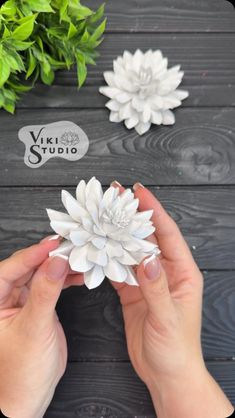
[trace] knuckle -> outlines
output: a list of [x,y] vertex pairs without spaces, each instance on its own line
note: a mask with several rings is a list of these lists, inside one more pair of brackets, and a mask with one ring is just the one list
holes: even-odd
[[48,303],[51,299],[53,294],[52,290],[46,287],[41,287],[41,288],[36,291],[38,292],[35,292],[35,298],[37,303],[40,304],[44,304]]
[[153,297],[158,296],[164,297],[164,296],[168,295],[169,290],[165,278],[161,275],[156,281],[154,284],[154,285],[152,288],[152,292],[151,292]]

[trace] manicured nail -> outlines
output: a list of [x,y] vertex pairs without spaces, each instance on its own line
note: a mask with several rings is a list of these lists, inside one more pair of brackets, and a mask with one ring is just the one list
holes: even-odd
[[44,238],[39,242],[42,243],[43,243],[47,241],[56,240],[62,237],[59,236],[61,235],[51,235],[49,236],[48,236]]
[[47,267],[46,274],[49,280],[58,280],[63,279],[66,273],[69,269],[68,258],[67,256],[61,254],[57,254],[57,255],[52,256],[49,260]]
[[144,185],[143,185],[139,182],[135,183],[133,186],[133,190],[136,191],[140,188],[144,188]]
[[49,240],[48,238],[49,241],[59,239],[60,237],[60,235],[56,234],[58,235],[54,235],[50,236]]
[[116,186],[121,187],[121,185],[117,180],[113,180],[115,181],[111,182],[110,186],[114,187],[118,187]]
[[156,279],[159,277],[161,270],[161,266],[160,262],[158,258],[155,254],[152,254],[152,255],[144,260],[143,263],[145,275],[147,279],[152,280]]

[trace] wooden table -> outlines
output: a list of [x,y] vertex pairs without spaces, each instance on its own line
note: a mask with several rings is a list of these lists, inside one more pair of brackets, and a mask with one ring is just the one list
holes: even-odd
[[[45,208],[63,209],[60,203],[60,188],[74,192],[77,182],[82,178],[88,179],[94,175],[106,186],[115,178],[126,186],[140,181],[151,188],[178,223],[205,277],[202,338],[204,355],[209,369],[235,404],[235,169],[235,9],[227,0],[110,0],[107,5],[108,24],[105,39],[99,50],[101,54],[96,67],[90,68],[86,85],[78,93],[75,71],[58,73],[55,83],[50,89],[40,84],[19,103],[16,114],[12,116],[3,111],[0,112],[0,235],[0,257],[4,258],[19,248],[29,245],[51,232]],[[73,287],[63,292],[58,304],[58,313],[68,340],[69,360],[67,370],[57,389],[45,418],[99,417],[108,418],[155,417],[148,391],[133,371],[128,357],[119,300],[107,280],[97,289],[90,291],[84,287]],[[126,48],[133,52],[138,47],[144,50],[160,48],[169,59],[169,66],[180,63],[185,74],[182,86],[190,91],[190,97],[176,113],[176,124],[171,127],[154,127],[141,138],[133,130],[129,131],[121,124],[110,123],[104,106],[106,99],[98,93],[98,86],[104,84],[102,72],[112,68],[112,60]],[[60,120],[72,120],[84,129],[90,140],[89,152],[79,162],[69,162],[63,159],[52,159],[39,169],[30,169],[23,163],[24,145],[16,138],[19,128],[26,125],[53,122]],[[100,1],[90,0],[88,4],[97,7]]]

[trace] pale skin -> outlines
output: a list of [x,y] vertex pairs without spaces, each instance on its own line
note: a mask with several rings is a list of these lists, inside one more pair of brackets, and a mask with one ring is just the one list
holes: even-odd
[[[158,418],[228,418],[234,410],[232,405],[222,390],[206,369],[202,354],[200,338],[203,283],[203,278],[178,227],[151,192],[137,183],[134,187],[135,196],[139,198],[139,210],[154,209],[152,220],[156,228],[156,233],[149,238],[157,242],[161,250],[161,255],[148,263],[144,260],[136,269],[139,287],[110,281],[119,294],[122,306],[129,356],[134,368],[149,389]],[[19,251],[0,263],[0,408],[5,415],[14,418],[42,418],[52,399],[56,386],[64,373],[67,361],[67,346],[64,332],[55,311],[55,306],[63,288],[73,285],[83,285],[83,276],[70,270],[67,260],[56,257],[51,258],[47,255],[59,245],[59,239],[46,238],[40,243]],[[120,193],[125,189],[116,182],[114,187],[119,187]],[[152,279],[147,278],[151,272]]]

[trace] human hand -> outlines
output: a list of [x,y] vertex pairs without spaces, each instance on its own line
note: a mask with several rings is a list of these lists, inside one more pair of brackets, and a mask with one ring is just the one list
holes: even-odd
[[[200,339],[203,283],[203,278],[183,237],[177,225],[164,209],[160,203],[148,189],[137,183],[134,187],[135,197],[139,199],[139,211],[153,209],[152,221],[157,231],[148,239],[158,243],[162,254],[158,257],[153,256],[145,259],[136,269],[139,287],[128,286],[127,284],[112,282],[119,295],[122,306],[129,355],[133,366],[139,376],[146,384],[152,397],[155,408],[159,418],[197,418],[223,418],[232,413],[233,407],[222,391],[207,370],[203,358]],[[115,182],[111,184],[119,188],[121,192],[125,189]]]
[[49,237],[30,247],[17,251],[7,259],[0,262],[0,391],[0,408],[5,415],[14,418],[42,418],[51,401],[56,386],[65,371],[67,359],[67,346],[64,333],[55,311],[55,306],[62,289],[72,285],[83,283],[83,274],[75,274],[71,271],[65,258],[57,257],[48,258],[48,253],[59,246],[59,240],[56,236],[51,239]]

